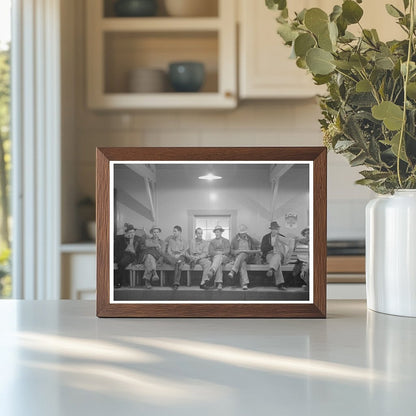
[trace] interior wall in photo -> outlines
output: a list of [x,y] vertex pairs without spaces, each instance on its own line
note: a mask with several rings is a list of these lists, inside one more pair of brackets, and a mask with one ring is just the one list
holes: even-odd
[[[201,212],[215,214],[231,211],[236,213],[234,228],[242,223],[248,226],[250,235],[259,239],[267,232],[272,220],[277,220],[282,227],[281,233],[288,236],[297,236],[308,224],[309,202],[309,165],[294,165],[280,178],[277,197],[273,210],[272,203],[273,195],[269,164],[216,164],[212,165],[180,164],[162,164],[156,166],[155,220],[162,229],[162,238],[171,234],[174,225],[181,225],[185,238],[191,238],[193,234],[189,220],[190,212]],[[152,223],[152,219],[149,198],[142,179],[124,164],[115,168],[114,184],[116,189],[117,232],[122,234],[124,222],[132,223],[135,227],[149,230]],[[198,179],[199,176],[206,174],[210,169],[217,175],[222,176],[222,180],[208,181]],[[236,233],[237,229],[231,229],[232,236]],[[289,217],[296,220],[289,223]]]

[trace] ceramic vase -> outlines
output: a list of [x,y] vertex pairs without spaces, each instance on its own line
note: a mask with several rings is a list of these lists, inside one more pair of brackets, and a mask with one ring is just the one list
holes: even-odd
[[416,317],[416,190],[397,190],[394,195],[380,196],[367,204],[366,211],[366,277],[367,305],[369,309],[379,312],[401,316]]

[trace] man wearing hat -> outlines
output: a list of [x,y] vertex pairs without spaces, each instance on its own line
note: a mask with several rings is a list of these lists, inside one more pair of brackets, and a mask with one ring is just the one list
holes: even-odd
[[221,237],[224,230],[219,224],[214,229],[215,238],[210,242],[208,250],[210,256],[212,260],[212,264],[210,269],[208,273],[208,279],[209,279],[206,283],[207,286],[210,285],[212,279],[215,274],[215,283],[218,290],[222,290],[223,286],[223,272],[222,265],[229,261],[229,256],[231,248],[230,243],[228,239]]
[[276,221],[272,221],[269,228],[271,232],[267,234],[262,238],[261,247],[262,256],[263,260],[269,264],[269,269],[266,274],[268,278],[274,275],[275,279],[275,284],[278,289],[285,290],[285,283],[281,267],[289,256],[289,244],[284,240],[288,240],[283,235],[279,233],[280,227]]
[[189,260],[191,269],[197,264],[201,266],[203,270],[200,286],[201,289],[207,289],[208,287],[206,283],[208,280],[209,282],[208,273],[211,266],[211,262],[208,258],[208,254],[209,242],[203,239],[203,232],[202,228],[197,227],[195,231],[195,239],[191,240],[187,254],[187,259]]
[[253,253],[248,252],[255,250],[259,243],[250,236],[248,234],[248,230],[247,225],[241,224],[239,228],[239,232],[233,239],[231,243],[231,254],[234,258],[234,263],[232,268],[228,275],[233,284],[236,275],[240,272],[240,283],[243,290],[247,290],[248,288],[249,280],[247,270],[247,265],[253,258]]
[[120,288],[122,286],[126,285],[124,273],[127,266],[132,263],[138,262],[139,260],[142,243],[142,239],[136,235],[136,229],[132,224],[124,223],[124,234],[116,235],[114,241],[114,262],[117,267],[114,274],[114,284],[116,288]]
[[165,251],[165,244],[162,239],[159,238],[159,234],[161,233],[161,228],[154,224],[150,230],[151,237],[145,239],[142,256],[144,260],[144,267],[145,271],[144,274],[145,286],[148,290],[152,288],[151,281],[158,281],[159,277],[156,272],[157,262],[158,260],[162,259],[163,254]]

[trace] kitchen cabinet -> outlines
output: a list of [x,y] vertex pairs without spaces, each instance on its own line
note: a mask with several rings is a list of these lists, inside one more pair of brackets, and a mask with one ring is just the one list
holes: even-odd
[[80,300],[95,300],[96,284],[96,266],[95,243],[78,243],[76,244],[63,244],[61,247],[61,265],[62,270],[61,294],[61,298],[65,299]]
[[[87,100],[89,109],[148,109],[171,108],[233,108],[237,105],[236,5],[234,0],[209,0],[218,2],[218,16],[196,17],[173,17],[162,15],[151,17],[115,17],[108,2],[103,0],[88,0],[86,4],[87,10],[86,28],[87,32]],[[198,61],[204,64],[206,73],[205,82],[200,92],[190,93],[179,93],[167,90],[159,93],[133,93],[128,91],[127,80],[130,71],[141,68],[168,70],[169,63],[179,61]]]
[[[303,70],[297,67],[294,60],[289,58],[291,51],[283,42],[277,34],[276,11],[268,10],[263,1],[239,0],[239,94],[242,99],[283,99],[312,97],[323,92],[322,87],[318,87],[313,84],[312,77]],[[324,7],[324,1],[314,0],[301,0],[296,2],[296,10],[300,10],[305,7]]]
[[[284,44],[277,32],[277,25],[275,18],[279,12],[268,10],[263,1],[239,0],[239,94],[241,99],[279,99],[306,98],[325,93],[325,87],[314,85],[310,74],[296,66],[295,61],[289,58],[292,50]],[[386,41],[393,38],[403,38],[403,33],[392,17],[388,15],[384,6],[377,0],[367,0],[360,5],[364,10],[364,14],[361,24],[367,28],[376,28],[382,41]],[[299,11],[304,8],[319,7],[329,13],[332,9],[334,4],[341,4],[341,1],[336,2],[329,0],[301,0],[289,4],[289,11]],[[402,10],[402,0],[394,0],[390,2]],[[358,34],[359,29],[358,25],[352,25],[348,30]]]

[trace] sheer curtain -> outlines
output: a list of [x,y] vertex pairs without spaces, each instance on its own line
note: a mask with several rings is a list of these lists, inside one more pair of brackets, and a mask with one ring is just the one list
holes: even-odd
[[58,299],[60,294],[60,141],[61,134],[60,123],[60,0],[12,0],[12,97],[13,189],[12,203],[13,220],[13,259],[14,297],[28,299]]

